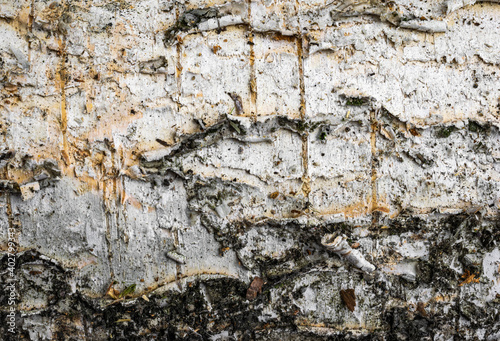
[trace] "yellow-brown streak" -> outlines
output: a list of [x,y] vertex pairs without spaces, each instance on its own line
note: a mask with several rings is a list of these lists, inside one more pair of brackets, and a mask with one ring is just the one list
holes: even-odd
[[322,216],[325,215],[332,215],[340,213],[343,213],[347,218],[351,218],[363,216],[371,212],[370,205],[370,197],[366,197],[368,198],[363,198],[359,201],[346,206],[338,207],[333,207],[327,208],[323,210],[319,210],[318,214]]
[[[297,54],[298,58],[299,79],[300,97],[301,103],[299,108],[299,112],[301,120],[305,120],[306,116],[305,85],[304,85],[303,56],[304,53],[303,48],[303,37],[300,35],[296,37]],[[302,162],[304,170],[302,178],[302,191],[309,202],[309,196],[311,189],[310,179],[308,165],[309,163],[308,158],[308,142],[309,134],[306,130],[302,135]]]
[[[30,34],[32,33],[34,18],[35,0],[32,0],[31,2],[30,9],[30,13],[28,17],[28,30]],[[29,42],[28,45],[28,61],[30,64],[31,67],[31,42]],[[30,39],[30,37],[27,38]]]
[[66,65],[66,47],[65,36],[58,38],[60,61],[59,71],[56,77],[60,87],[61,95],[61,100],[60,107],[61,109],[60,126],[63,142],[61,153],[63,160],[68,167],[71,163],[68,146],[67,133],[67,122],[66,99],[66,94],[65,90],[67,78]]
[[250,110],[254,115],[251,116],[257,116],[257,84],[255,72],[255,62],[254,39],[254,35],[253,28],[251,24],[251,0],[247,0],[248,8],[248,18],[249,22],[248,29],[249,56],[250,76],[250,84],[251,108]]

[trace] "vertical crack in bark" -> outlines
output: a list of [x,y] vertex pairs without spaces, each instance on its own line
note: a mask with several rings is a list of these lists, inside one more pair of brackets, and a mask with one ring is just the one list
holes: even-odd
[[378,153],[376,145],[376,133],[378,128],[377,117],[377,110],[370,110],[370,137],[371,155],[372,153],[371,162],[371,196],[370,211],[372,215],[372,227],[376,226],[378,222],[378,215],[373,213],[377,208],[378,204],[377,183],[377,163]]
[[12,209],[11,196],[12,195],[8,192],[5,193],[6,199],[6,212],[8,217],[8,221],[9,229],[15,229],[14,219]]
[[[176,62],[175,73],[177,89],[180,97],[182,93],[181,91],[182,81],[181,77],[182,73],[181,56],[181,42],[178,41],[176,45]],[[180,16],[179,9],[179,5],[176,5],[175,11],[176,13],[176,22],[178,21]]]
[[[182,94],[182,69],[183,69],[181,61],[181,55],[182,57],[181,48],[181,41],[177,41],[176,48],[176,72],[175,72],[177,88],[180,97]],[[180,264],[176,264],[176,271],[175,276],[179,289],[182,290],[179,280],[181,276],[181,269]],[[175,9],[176,13],[176,22],[180,21],[179,20],[180,16],[179,4],[177,4]],[[174,237],[174,243],[177,248],[178,244],[178,230],[173,233]]]
[[[111,189],[109,189],[108,178],[108,173],[105,166],[104,161],[101,165],[102,186],[103,204],[105,220],[106,227],[106,231],[105,236],[108,254],[108,259],[110,271],[110,278],[112,283],[114,277],[113,262],[112,239],[111,233],[112,227],[112,223],[111,218],[112,214],[110,205],[111,203],[108,198],[110,195],[116,197],[116,177],[113,178],[113,182],[111,185]],[[111,159],[113,158],[113,154],[111,150]],[[114,161],[112,160],[112,163],[114,167]]]
[[[299,34],[296,38],[297,54],[298,58],[299,78],[300,99],[300,103],[299,112],[301,120],[306,120],[306,104],[305,95],[304,74],[303,65],[304,57],[304,53],[303,44],[304,40],[303,36]],[[306,202],[309,203],[309,195],[311,191],[309,171],[309,153],[308,146],[309,134],[306,129],[302,135],[302,162],[304,170],[302,178],[302,190],[306,198]]]
[[305,38],[301,35],[297,35],[296,39],[297,49],[298,60],[299,76],[300,99],[300,105],[299,110],[301,119],[304,120],[306,117],[306,104],[305,95],[304,72],[303,68],[304,54],[304,40]]
[[[181,289],[182,291],[182,286],[180,282],[183,276],[182,277],[181,264],[178,262],[176,262],[176,272],[175,277],[176,279],[176,283],[180,291]],[[178,250],[179,246],[179,232],[178,228],[175,228],[172,235],[173,235],[175,249]]]
[[64,162],[66,166],[70,166],[71,162],[68,151],[67,128],[67,122],[66,99],[66,92],[65,90],[67,78],[66,61],[67,54],[66,51],[66,38],[60,35],[58,38],[59,49],[60,59],[59,71],[57,77],[59,83],[61,95],[60,111],[61,111],[60,123],[60,127],[63,141],[62,140],[62,145],[61,154]]
[[252,18],[251,13],[251,0],[247,0],[248,8],[248,18],[249,22],[248,29],[249,58],[250,74],[250,84],[251,106],[252,106],[250,110],[253,115],[251,115],[257,117],[257,85],[255,73],[255,61],[254,40],[254,36],[253,27],[251,23]]
[[28,40],[28,61],[30,65],[30,69],[31,67],[31,44],[33,25],[34,21],[35,5],[35,0],[32,0],[31,2],[30,13],[28,17],[28,33],[29,31]]
[[[119,188],[117,188],[116,196],[117,208],[116,218],[118,223],[120,216],[120,211],[123,221],[124,229],[127,225],[127,221],[126,206],[125,207],[126,199],[125,176],[119,176]],[[123,148],[121,146],[119,155],[120,159],[120,163],[115,170],[115,174],[119,174],[120,169],[124,168],[125,161],[124,157]],[[128,243],[128,236],[127,234],[126,239]]]
[[302,178],[302,185],[301,189],[306,197],[306,201],[309,202],[309,195],[311,191],[309,171],[308,164],[309,153],[308,146],[309,133],[306,132],[301,136],[302,140],[302,161],[304,170]]

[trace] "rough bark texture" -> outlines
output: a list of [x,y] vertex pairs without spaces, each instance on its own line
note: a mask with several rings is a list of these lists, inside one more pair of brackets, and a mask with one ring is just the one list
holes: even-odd
[[[500,340],[500,7],[496,1],[453,0],[407,1],[297,1],[49,0],[0,0],[0,102],[2,139],[0,197],[2,280],[0,333],[3,340],[336,340]],[[16,241],[16,335],[8,332],[8,237]]]

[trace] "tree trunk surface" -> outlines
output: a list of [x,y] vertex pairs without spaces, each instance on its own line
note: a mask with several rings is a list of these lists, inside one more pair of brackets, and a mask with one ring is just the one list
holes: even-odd
[[498,1],[452,0],[414,1],[224,0],[0,0],[0,223],[0,319],[0,340],[500,340],[500,9]]

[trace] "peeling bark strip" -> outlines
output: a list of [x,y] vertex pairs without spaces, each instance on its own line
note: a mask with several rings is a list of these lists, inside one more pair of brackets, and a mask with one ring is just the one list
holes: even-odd
[[223,1],[127,0],[0,0],[0,283],[8,283],[13,272],[18,293],[14,313],[9,309],[9,295],[0,294],[0,319],[17,324],[14,335],[0,322],[0,339],[4,340],[311,340],[500,340],[500,38],[500,7],[498,1],[444,0],[416,2],[367,0],[310,1],[242,0]]
[[321,243],[328,249],[334,252],[341,257],[346,259],[350,264],[363,271],[369,273],[375,270],[375,266],[368,262],[359,251],[351,248],[348,244],[346,240],[344,240],[342,236],[336,236],[332,234],[323,236]]

